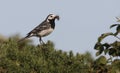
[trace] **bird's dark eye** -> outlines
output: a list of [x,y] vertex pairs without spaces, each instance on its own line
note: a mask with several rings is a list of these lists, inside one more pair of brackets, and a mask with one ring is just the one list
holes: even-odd
[[52,17],[51,15],[50,17]]

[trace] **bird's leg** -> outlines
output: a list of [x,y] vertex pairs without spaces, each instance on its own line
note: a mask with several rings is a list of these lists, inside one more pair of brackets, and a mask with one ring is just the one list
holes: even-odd
[[42,39],[41,37],[41,41],[44,45],[45,44],[43,40]]
[[41,40],[42,40],[40,36],[39,40],[40,44],[42,44]]
[[39,38],[40,44],[45,44],[42,39],[41,37]]

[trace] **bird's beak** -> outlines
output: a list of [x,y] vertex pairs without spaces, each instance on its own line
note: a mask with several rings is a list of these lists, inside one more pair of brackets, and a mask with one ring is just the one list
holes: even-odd
[[55,19],[59,20],[61,18],[57,15],[56,14]]

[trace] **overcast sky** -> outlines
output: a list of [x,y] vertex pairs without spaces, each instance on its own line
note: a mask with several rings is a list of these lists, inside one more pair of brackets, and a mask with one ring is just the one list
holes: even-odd
[[[43,39],[46,43],[48,39],[49,40],[53,41],[55,44],[56,49],[60,49],[65,51],[69,51],[71,50],[76,53],[77,52],[83,53],[87,51],[91,52],[94,56],[95,53],[95,51],[93,48],[97,40],[98,36],[105,32],[113,31],[115,30],[109,29],[110,24],[117,23],[115,17],[120,17],[120,0],[18,0],[0,0],[0,34],[7,36],[9,36],[18,33],[23,37],[30,31],[45,19],[47,15],[51,13],[56,14],[58,14],[60,17],[60,21],[56,21],[56,24],[55,31],[51,34]],[[33,39],[35,42],[35,44],[39,44],[39,42],[37,38],[30,38]]]

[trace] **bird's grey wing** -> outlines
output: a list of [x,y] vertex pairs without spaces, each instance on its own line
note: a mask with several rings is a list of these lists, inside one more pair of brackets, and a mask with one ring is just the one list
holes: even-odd
[[41,32],[41,31],[49,28],[50,26],[48,22],[43,21],[41,24],[40,24],[27,34],[27,36],[19,40],[18,42],[25,40],[25,39],[33,36],[37,36],[37,33]]
[[50,24],[48,22],[44,21],[40,24],[27,34],[28,36],[32,36],[37,35],[37,33],[41,32],[41,31],[49,28],[50,26]]

